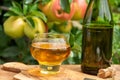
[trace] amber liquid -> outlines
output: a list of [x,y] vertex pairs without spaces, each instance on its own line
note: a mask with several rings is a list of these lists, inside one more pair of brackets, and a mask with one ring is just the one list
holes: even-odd
[[112,50],[112,42],[113,28],[110,26],[100,26],[96,25],[99,27],[89,26],[91,27],[84,27],[83,30],[83,37],[82,52],[82,62],[81,67],[83,72],[91,74],[95,74],[95,75],[97,74],[99,69],[101,68],[105,68],[110,66],[111,62]]
[[41,43],[37,42],[39,43],[33,43],[31,47],[31,51],[32,55],[39,63],[47,65],[56,65],[61,64],[61,62],[67,58],[70,53],[70,46],[64,44],[50,43]]
[[34,58],[35,59],[39,62],[40,66],[40,67],[44,68],[49,71],[58,71],[59,69],[59,67],[64,60],[69,56],[70,52],[70,46],[65,44],[59,43],[52,43],[44,42],[46,43],[42,42],[44,43],[36,42],[38,43],[32,43],[31,50],[30,48],[31,52],[31,53]]

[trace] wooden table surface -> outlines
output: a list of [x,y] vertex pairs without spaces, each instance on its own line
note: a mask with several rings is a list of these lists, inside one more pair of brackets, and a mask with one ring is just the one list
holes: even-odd
[[[96,76],[82,73],[80,67],[80,65],[62,65],[60,70],[62,71],[58,74],[50,76],[45,76],[41,75],[39,76],[32,75],[32,76],[28,74],[26,75],[25,76],[24,74],[20,76],[24,77],[28,77],[26,78],[17,79],[19,80],[120,80],[120,65],[111,65],[115,67],[116,71],[116,76],[115,74],[114,79],[106,78],[108,79],[103,79],[99,78]],[[2,65],[0,65],[0,80],[17,80],[15,79],[14,78],[15,76],[19,74],[20,74],[22,73],[17,73],[6,71],[1,69]],[[39,67],[37,66],[39,65],[27,65],[31,67],[32,66],[33,67],[37,67],[35,66]],[[86,79],[86,78],[90,78],[91,79]]]

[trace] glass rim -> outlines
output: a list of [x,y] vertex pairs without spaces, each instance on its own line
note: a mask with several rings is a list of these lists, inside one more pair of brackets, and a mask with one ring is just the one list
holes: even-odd
[[36,33],[35,36],[38,35],[46,35],[44,34],[53,35],[66,35],[62,33]]
[[[33,39],[38,37],[39,38],[49,38],[47,37],[51,38],[67,38],[66,34],[60,33],[39,33],[35,34],[35,35]],[[56,36],[57,37],[55,37],[55,36]]]
[[50,42],[50,40],[53,41],[58,41],[62,40],[60,41],[65,40],[68,44],[69,40],[68,42],[69,37],[67,36],[65,35],[67,34],[59,33],[39,33],[35,35],[32,41],[33,42],[42,40],[46,41],[45,40],[47,41],[47,38]]

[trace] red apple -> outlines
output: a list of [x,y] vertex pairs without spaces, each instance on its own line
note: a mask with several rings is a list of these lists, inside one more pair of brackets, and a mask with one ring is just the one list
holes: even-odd
[[73,0],[73,1],[75,8],[75,13],[72,19],[75,20],[83,19],[84,16],[87,8],[87,4],[86,0]]
[[52,10],[54,15],[58,18],[62,20],[70,20],[73,16],[75,12],[74,5],[75,4],[71,3],[70,8],[70,13],[67,13],[63,11],[60,5],[60,0],[54,0],[54,2],[52,6]]
[[39,7],[39,9],[45,14],[48,19],[48,21],[63,21],[70,20],[73,16],[75,12],[74,5],[75,4],[71,3],[70,13],[67,13],[63,11],[60,5],[60,0],[51,0],[48,4],[44,5],[43,6],[40,2]]
[[39,6],[38,6],[41,11],[45,14],[49,22],[50,21],[54,21],[54,20],[58,21],[59,19],[55,17],[55,15],[53,13],[52,9],[53,1],[55,0],[51,0],[50,2],[44,5],[40,3],[39,2]]

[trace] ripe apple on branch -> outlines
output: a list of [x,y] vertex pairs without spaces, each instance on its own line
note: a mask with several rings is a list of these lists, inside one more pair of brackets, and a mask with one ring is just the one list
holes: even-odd
[[35,1],[32,0],[28,2],[28,0],[23,0],[23,4],[22,5],[17,2],[13,1],[12,0],[12,5],[9,9],[8,7],[8,12],[4,15],[8,17],[4,22],[3,27],[4,25],[4,31],[6,34],[7,35],[14,39],[23,37],[24,36],[28,37],[29,39],[33,39],[35,34],[38,33],[42,33],[46,32],[47,28],[46,30],[46,26],[45,22],[47,22],[47,20],[45,16],[42,12],[38,10],[38,5],[37,3],[39,2]]
[[[47,1],[43,0],[39,3],[39,6],[38,6],[41,11],[45,14],[48,20],[48,27],[52,27],[51,26],[51,24],[54,24],[55,26],[56,27],[52,29],[55,29],[56,31],[63,32],[63,33],[70,32],[71,30],[73,25],[72,25],[71,21],[74,20],[78,21],[82,19],[84,18],[82,17],[84,17],[87,6],[87,1],[85,0],[70,0],[72,1],[68,0],[51,0]],[[67,25],[67,24],[71,24],[68,26]],[[66,24],[64,24],[65,22]],[[50,23],[50,26],[49,25]]]
[[[56,21],[60,22],[64,23],[62,22],[73,20],[78,20],[83,19],[84,15],[86,10],[87,4],[86,0],[40,0],[40,2],[37,1],[39,0],[32,0],[28,2],[24,2],[29,0],[22,0],[23,2],[23,4],[22,5],[14,1],[12,1],[12,7],[10,7],[8,12],[5,15],[5,16],[9,16],[4,23],[4,30],[7,35],[13,38],[19,38],[25,36],[26,36],[31,39],[33,38],[36,33],[40,33],[47,32],[48,27],[45,26],[47,26],[46,24],[51,21],[52,22]],[[63,29],[59,27],[58,29],[64,30]],[[68,29],[71,30],[71,28]],[[68,30],[67,28],[65,29]],[[39,7],[39,11],[38,9]],[[66,31],[68,32],[70,31]]]
[[46,16],[49,22],[50,21],[63,21],[72,20],[70,19],[74,20],[78,20],[83,19],[87,6],[87,4],[86,0],[70,0],[72,1],[68,0],[50,0],[48,3],[42,4],[42,1],[39,5],[39,8]]

